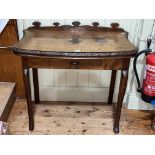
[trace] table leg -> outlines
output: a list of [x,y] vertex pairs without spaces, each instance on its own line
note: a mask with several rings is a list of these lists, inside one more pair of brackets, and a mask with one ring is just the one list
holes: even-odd
[[36,68],[32,68],[33,73],[33,77],[34,91],[35,103],[39,103],[40,102],[39,95],[39,89],[38,76],[38,69]]
[[119,133],[119,123],[120,119],[121,111],[123,100],[125,93],[127,84],[128,74],[128,70],[122,70],[121,72],[121,76],[119,90],[117,105],[115,117],[114,127],[113,130],[115,133]]
[[108,104],[111,105],[113,101],[113,97],[114,91],[115,82],[117,70],[112,70],[111,79],[110,87],[108,100]]
[[23,76],[25,87],[26,96],[27,102],[28,111],[29,121],[29,129],[31,132],[34,128],[34,124],[33,113],[33,107],[31,99],[31,91],[30,87],[29,72],[29,68],[24,67],[23,70]]

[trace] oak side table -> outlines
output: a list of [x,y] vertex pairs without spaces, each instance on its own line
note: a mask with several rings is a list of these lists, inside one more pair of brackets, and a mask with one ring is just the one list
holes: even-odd
[[127,39],[128,33],[124,29],[120,28],[118,23],[112,23],[110,27],[105,27],[99,26],[99,23],[97,22],[92,23],[92,25],[80,25],[80,22],[76,21],[73,22],[72,25],[61,25],[57,22],[53,23],[53,26],[43,27],[40,22],[37,21],[33,23],[33,26],[24,31],[24,36],[22,40],[12,46],[12,48],[15,54],[21,56],[22,60],[23,72],[27,103],[28,108],[29,122],[29,130],[34,130],[33,107],[31,97],[30,85],[29,74],[29,69],[32,68],[33,74],[34,89],[35,99],[35,103],[39,103],[39,96],[38,73],[37,68],[67,69],[84,69],[107,70],[112,70],[111,80],[109,94],[108,104],[112,104],[114,89],[116,74],[117,70],[121,70],[121,75],[118,98],[115,114],[113,131],[116,133],[119,133],[119,123],[121,112],[122,104],[127,85],[128,73],[130,58],[134,56],[139,50]]

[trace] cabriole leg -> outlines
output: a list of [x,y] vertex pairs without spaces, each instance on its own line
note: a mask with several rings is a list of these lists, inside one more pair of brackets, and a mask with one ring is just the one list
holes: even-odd
[[29,121],[29,129],[30,131],[34,130],[34,126],[33,111],[33,107],[31,99],[31,91],[30,87],[29,72],[29,68],[24,67],[23,70],[23,76],[25,87],[26,96],[27,102],[28,111]]
[[121,72],[121,76],[119,90],[117,105],[115,117],[114,127],[113,130],[115,133],[119,133],[119,124],[121,112],[122,105],[126,89],[128,77],[128,70],[122,70]]

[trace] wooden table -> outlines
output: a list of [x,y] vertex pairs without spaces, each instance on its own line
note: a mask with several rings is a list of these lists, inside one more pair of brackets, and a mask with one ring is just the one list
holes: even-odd
[[39,103],[38,71],[36,70],[39,68],[68,69],[87,69],[112,70],[108,104],[112,104],[114,89],[116,74],[117,70],[121,70],[121,75],[118,98],[116,111],[115,116],[114,127],[113,129],[115,133],[119,133],[119,123],[121,112],[122,104],[126,88],[127,83],[130,58],[134,56],[137,52],[137,48],[132,44],[131,44],[127,38],[128,33],[123,30],[125,29],[119,28],[119,24],[115,23],[111,23],[111,27],[100,27],[98,22],[94,22],[92,26],[88,25],[84,25],[80,26],[80,22],[76,21],[70,25],[62,25],[61,27],[59,23],[53,23],[54,26],[42,27],[40,22],[34,22],[32,27],[30,27],[26,30],[24,30],[24,38],[12,47],[14,53],[22,57],[22,62],[24,79],[26,94],[28,108],[29,122],[29,130],[34,130],[33,107],[31,97],[30,85],[29,74],[29,69],[32,68],[33,74],[34,89],[35,99],[35,103]]

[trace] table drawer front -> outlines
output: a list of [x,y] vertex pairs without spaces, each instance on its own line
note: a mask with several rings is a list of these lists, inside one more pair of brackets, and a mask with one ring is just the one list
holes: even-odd
[[87,69],[92,68],[90,69],[95,69],[101,66],[101,60],[94,60],[80,59],[81,60],[77,59],[50,59],[50,68],[60,69],[58,68],[65,69]]
[[49,58],[31,57],[23,57],[23,64],[31,68],[45,68],[62,69],[96,69],[112,70],[116,70],[127,69],[130,59],[128,58],[117,58],[111,59],[113,58],[97,59],[65,59],[53,58]]
[[56,59],[52,58],[54,59],[50,59],[50,68],[59,69],[102,69],[109,70],[113,69],[117,70],[122,69],[123,65],[124,59],[116,58],[118,59]]
[[123,59],[102,59],[101,62],[101,68],[99,69],[110,70],[118,70],[122,69],[123,63]]
[[24,57],[23,59],[23,63],[27,66],[31,68],[49,68],[50,66],[50,62],[49,58],[45,58],[31,57]]

